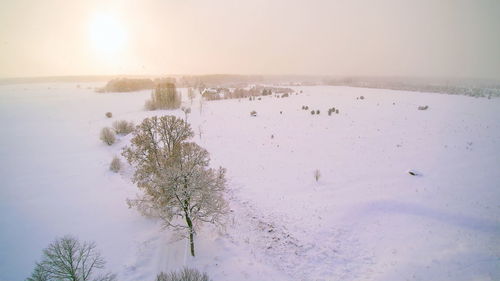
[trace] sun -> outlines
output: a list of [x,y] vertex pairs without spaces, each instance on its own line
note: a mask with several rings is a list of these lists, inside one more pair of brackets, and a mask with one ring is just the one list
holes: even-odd
[[99,53],[105,55],[116,54],[114,53],[121,51],[125,47],[126,39],[126,34],[125,30],[119,21],[111,15],[107,14],[98,14],[93,17],[90,22],[89,27],[90,42],[94,50]]

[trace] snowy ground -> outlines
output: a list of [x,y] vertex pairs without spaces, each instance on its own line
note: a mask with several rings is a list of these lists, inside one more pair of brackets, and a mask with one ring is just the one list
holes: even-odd
[[[173,241],[169,232],[160,230],[158,222],[144,218],[126,206],[125,199],[134,196],[138,189],[130,182],[130,168],[116,175],[108,170],[109,162],[127,143],[130,137],[122,137],[110,148],[98,140],[99,129],[121,119],[139,122],[147,116],[173,114],[183,118],[182,111],[145,112],[142,107],[150,92],[98,94],[87,88],[100,84],[52,84],[4,85],[0,89],[0,281],[19,281],[29,275],[43,248],[56,237],[72,233],[82,240],[96,241],[108,263],[108,269],[119,274],[119,280],[153,280],[157,272],[189,265],[208,272],[215,281],[244,280],[500,280],[500,99],[482,99],[460,96],[342,87],[296,87],[304,93],[286,98],[263,97],[261,101],[235,100],[204,102],[200,111],[200,101],[194,100],[189,120],[196,134],[194,140],[211,152],[213,166],[222,165],[228,169],[229,187],[228,197],[232,212],[227,230],[221,233],[209,227],[204,228],[196,239],[198,257],[193,259],[186,254],[186,241]],[[331,106],[340,109],[339,115],[328,116],[327,111]],[[312,175],[316,168],[322,172],[318,183]],[[410,169],[420,172],[421,176],[411,176],[406,172]],[[427,111],[417,111],[418,105],[430,105]],[[108,111],[113,112],[113,119],[107,119],[103,114]],[[309,114],[312,109],[322,110],[319,116]],[[258,117],[249,117],[252,110],[258,111]],[[302,105],[309,105],[310,111],[301,110]],[[366,99],[356,100],[362,94]]]

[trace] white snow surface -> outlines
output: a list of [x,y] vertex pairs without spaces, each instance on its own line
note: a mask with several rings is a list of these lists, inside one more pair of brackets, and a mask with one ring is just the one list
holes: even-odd
[[[185,118],[182,111],[144,111],[143,106],[151,91],[99,94],[92,90],[97,84],[50,83],[50,84],[0,85],[0,281],[19,281],[29,276],[44,247],[57,237],[72,234],[83,240],[96,242],[107,263],[107,269],[118,274],[118,281],[153,280],[158,272],[190,266],[207,272],[214,281],[235,280],[317,281],[354,280],[500,280],[500,100],[450,95],[343,87],[294,87],[304,92],[287,98],[264,97],[260,100],[227,100],[204,102],[200,110],[200,100],[183,102],[193,110],[188,119],[197,135],[192,139],[210,152],[213,167],[224,166],[228,172],[228,198],[232,212],[225,232],[206,225],[196,236],[196,258],[189,257],[185,240],[175,241],[169,229],[161,229],[159,221],[142,217],[135,209],[128,209],[125,200],[140,192],[130,179],[133,170],[127,165],[118,175],[108,170],[113,155],[120,155],[121,149],[128,144],[131,136],[119,137],[117,143],[109,147],[99,140],[100,129],[122,119],[138,123],[145,117],[170,114]],[[327,115],[329,107],[339,108],[339,114]],[[428,111],[417,111],[418,105],[429,105]],[[317,183],[314,177],[317,168],[322,175]],[[320,109],[320,115],[310,115],[312,109]],[[113,112],[113,119],[104,117],[106,111]],[[257,117],[249,116],[252,110],[257,110]],[[310,106],[308,111],[300,110],[303,105]],[[416,171],[417,177],[407,171]]]

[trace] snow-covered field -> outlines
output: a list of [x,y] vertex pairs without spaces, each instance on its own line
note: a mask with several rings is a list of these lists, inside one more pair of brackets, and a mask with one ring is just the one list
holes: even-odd
[[[144,218],[124,202],[139,191],[130,181],[132,171],[128,167],[118,175],[108,170],[109,163],[131,137],[122,137],[111,147],[99,141],[99,130],[117,120],[132,120],[137,123],[147,116],[170,114],[185,117],[181,110],[146,112],[142,107],[150,92],[99,94],[88,88],[102,84],[48,84],[5,85],[0,89],[0,281],[18,281],[28,277],[43,248],[55,238],[68,234],[95,241],[107,261],[107,268],[118,274],[118,280],[152,280],[159,271],[176,269],[186,265],[208,272],[214,281],[251,280],[255,281],[272,280],[500,280],[500,99],[473,98],[461,96],[343,87],[295,87],[304,93],[286,98],[264,97],[260,100],[228,100],[204,102],[201,110],[199,99],[193,102],[189,120],[196,135],[193,139],[210,152],[213,166],[223,165],[228,171],[231,216],[225,233],[206,227],[196,236],[197,258],[188,256],[185,240],[174,242],[168,230],[161,230],[158,221]],[[328,117],[327,110],[332,106],[341,112]],[[315,181],[313,173],[317,168],[322,173],[319,182]],[[429,105],[429,110],[417,111],[418,105]],[[320,116],[309,114],[312,109],[320,109]],[[103,116],[106,111],[113,112],[113,119]],[[420,176],[408,175],[410,169],[419,172]],[[250,117],[251,110],[259,112],[257,117]],[[300,110],[303,105],[310,106],[308,111]],[[362,94],[366,99],[356,100]]]

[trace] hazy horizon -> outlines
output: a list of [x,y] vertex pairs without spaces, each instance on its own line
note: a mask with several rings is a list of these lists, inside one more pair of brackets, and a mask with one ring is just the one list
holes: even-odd
[[104,4],[97,0],[68,2],[59,0],[37,1],[20,0],[16,1],[3,1],[0,5],[0,78],[33,77],[122,75],[152,76],[169,74],[202,75],[209,74],[266,75],[402,77],[499,79],[500,70],[500,1],[323,1],[275,0],[237,1],[225,0],[203,1],[108,1]]

